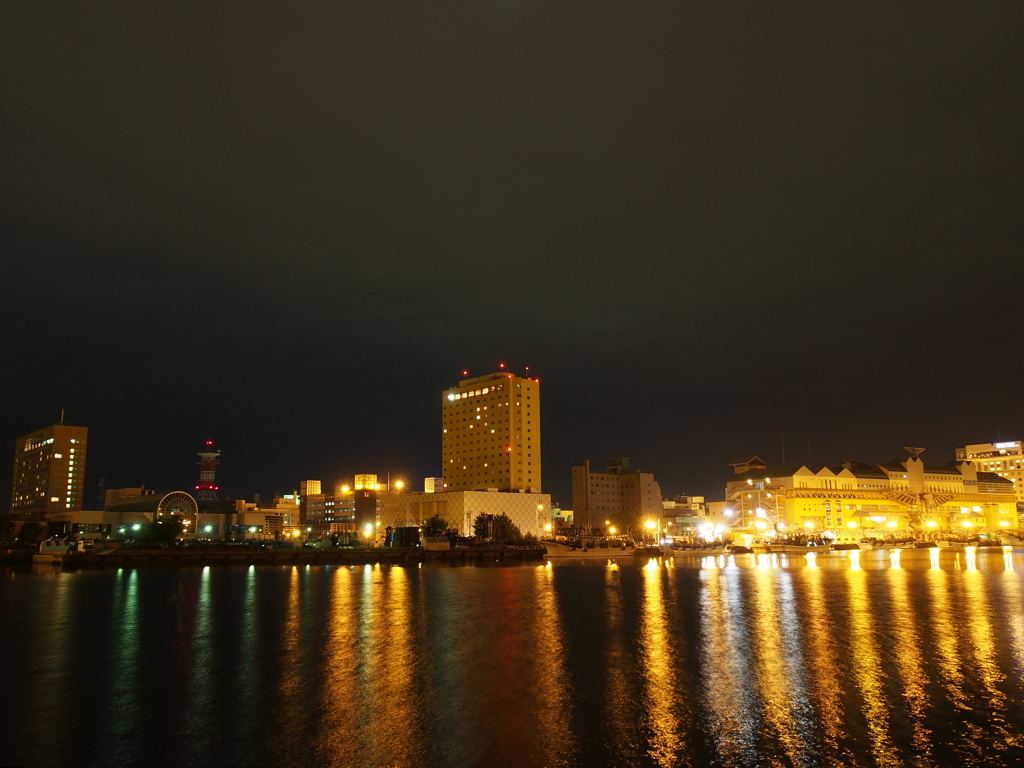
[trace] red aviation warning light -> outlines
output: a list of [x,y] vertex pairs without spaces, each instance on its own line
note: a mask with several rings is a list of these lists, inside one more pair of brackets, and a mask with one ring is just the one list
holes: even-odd
[[215,483],[215,472],[219,462],[220,450],[213,450],[213,441],[208,439],[205,443],[206,450],[198,452],[200,472],[199,483],[196,487],[197,493],[197,501],[218,501],[216,492],[220,489]]

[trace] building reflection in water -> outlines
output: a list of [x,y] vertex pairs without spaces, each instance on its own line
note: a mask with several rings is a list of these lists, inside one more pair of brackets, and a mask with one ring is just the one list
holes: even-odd
[[143,692],[142,687],[142,639],[140,635],[141,623],[139,593],[139,573],[137,569],[124,570],[119,568],[117,575],[115,598],[116,612],[112,619],[113,655],[112,674],[109,678],[112,688],[109,699],[111,739],[111,759],[114,764],[130,764],[134,761],[141,761],[135,736],[138,732]]
[[572,712],[572,693],[565,665],[566,643],[556,597],[553,568],[549,566],[534,568],[533,597],[537,606],[537,618],[533,630],[534,638],[530,646],[534,649],[537,704],[534,710],[533,731],[536,735],[539,758],[535,764],[552,766],[568,764],[577,747],[573,733],[564,727]]
[[638,660],[645,684],[646,720],[645,724],[648,731],[648,755],[654,764],[664,766],[674,765],[684,746],[681,730],[691,719],[683,710],[678,689],[688,687],[676,675],[677,650],[672,648],[666,612],[666,570],[653,558],[643,569],[643,599]]
[[892,569],[886,582],[888,586],[888,596],[892,609],[888,615],[895,648],[899,650],[892,656],[902,689],[911,733],[911,744],[925,765],[931,761],[930,731],[925,724],[930,702],[928,691],[930,681],[925,670],[923,654],[923,639],[919,629],[923,620],[916,603],[910,599],[912,574],[898,567]]
[[[953,605],[950,601],[949,588],[949,574],[941,570],[931,570],[926,573],[926,596],[929,601],[927,605],[926,620],[931,630],[931,638],[934,648],[933,657],[938,666],[940,683],[946,690],[948,699],[956,709],[966,710],[968,705],[968,697],[964,689],[965,681],[960,653],[959,624],[955,617]],[[930,553],[938,554],[938,548],[933,548]],[[933,563],[939,558],[933,557]]]
[[[750,604],[752,615],[752,630],[757,638],[753,667],[761,704],[764,731],[761,735],[770,739],[785,756],[786,762],[799,763],[816,737],[806,726],[812,722],[812,708],[808,693],[807,665],[804,653],[805,646],[792,587],[792,573],[784,570],[767,571],[759,569],[754,574]],[[786,558],[787,565],[797,558]]]
[[970,660],[971,676],[975,684],[983,690],[987,711],[984,716],[984,721],[997,742],[1012,743],[1016,740],[1008,728],[1004,714],[1008,708],[1007,697],[1001,687],[1007,677],[1000,671],[997,659],[996,642],[991,618],[993,609],[986,584],[988,576],[976,567],[977,547],[966,547],[968,568],[963,581],[962,602],[971,607],[971,618],[963,623],[969,635],[968,642],[962,644],[963,650]]
[[605,646],[605,655],[601,663],[601,674],[605,682],[603,694],[600,698],[601,720],[605,727],[603,750],[608,754],[623,760],[622,747],[634,741],[638,719],[640,714],[637,699],[630,684],[629,674],[634,665],[633,649],[628,637],[620,566],[610,562],[604,569],[603,598],[605,622],[600,632]]
[[748,628],[742,589],[744,579],[740,569],[730,568],[721,570],[700,572],[702,588],[699,599],[699,618],[702,638],[700,658],[704,681],[701,687],[707,729],[714,743],[714,749],[726,765],[755,764],[758,758],[756,739],[760,721],[760,707],[756,698],[752,665],[748,662],[752,657],[752,640]]
[[[1020,606],[1024,605],[1024,590],[1021,583],[1021,578],[1014,569],[1013,554],[1009,547],[1005,547],[1004,557],[1004,571],[998,582],[1003,599],[999,615],[1014,615],[1020,610]],[[1007,633],[1014,663],[1014,677],[1019,680],[1024,680],[1024,621],[1008,621]]]
[[191,704],[187,711],[180,714],[187,721],[183,728],[187,736],[186,748],[193,762],[201,762],[204,756],[209,756],[215,737],[214,729],[217,715],[213,705],[214,693],[213,688],[215,659],[211,575],[211,568],[207,565],[198,573],[198,584],[196,589],[191,638],[187,646],[191,664],[186,666],[188,698]]
[[[0,635],[19,656],[0,701],[9,739],[35,738],[77,722],[88,733],[82,765],[130,766],[148,763],[262,765],[451,766],[815,766],[1015,765],[1024,763],[1023,679],[1024,675],[1024,559],[1010,551],[931,550],[799,556],[678,557],[671,561],[473,567],[415,566],[220,568],[39,575],[0,592],[5,618]],[[60,764],[57,742],[38,747],[39,764]]]
[[873,605],[869,597],[866,581],[869,575],[866,571],[848,573],[848,592],[849,640],[851,648],[852,681],[857,687],[873,758],[877,765],[900,765],[890,734],[891,705],[884,681],[882,658],[878,647],[879,631],[875,625]]
[[846,735],[842,725],[846,721],[845,696],[847,682],[840,663],[840,654],[837,642],[837,625],[834,617],[836,596],[824,585],[825,579],[832,577],[816,567],[809,568],[803,577],[802,629],[806,644],[806,661],[808,668],[808,678],[814,681],[812,696],[822,732],[822,740],[827,753],[837,756],[849,756],[849,751],[843,742]]

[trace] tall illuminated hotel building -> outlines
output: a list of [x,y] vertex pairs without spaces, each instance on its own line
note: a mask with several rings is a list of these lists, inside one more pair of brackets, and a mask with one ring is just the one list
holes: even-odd
[[541,489],[541,453],[539,379],[522,378],[503,371],[483,376],[466,379],[442,394],[443,410],[442,471],[444,491],[490,490],[539,493]]
[[41,519],[49,513],[79,511],[82,507],[88,428],[59,423],[16,439],[10,512],[17,517]]

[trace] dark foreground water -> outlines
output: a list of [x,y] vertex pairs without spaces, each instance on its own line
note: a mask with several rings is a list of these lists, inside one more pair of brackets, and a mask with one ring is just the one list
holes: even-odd
[[848,766],[1007,766],[1024,764],[1024,552],[954,551],[867,552],[805,557],[751,556],[608,562],[500,567],[255,567],[44,574],[9,572],[0,580],[0,652],[3,658],[0,704],[0,766]]

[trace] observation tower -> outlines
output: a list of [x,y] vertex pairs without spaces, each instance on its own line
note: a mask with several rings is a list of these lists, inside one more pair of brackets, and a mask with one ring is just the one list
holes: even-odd
[[200,472],[199,483],[196,487],[196,498],[198,502],[210,501],[214,502],[218,501],[217,492],[219,488],[215,483],[215,474],[221,452],[213,449],[213,441],[208,439],[205,443],[205,450],[198,453]]

